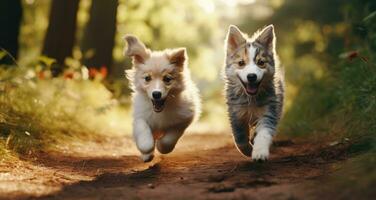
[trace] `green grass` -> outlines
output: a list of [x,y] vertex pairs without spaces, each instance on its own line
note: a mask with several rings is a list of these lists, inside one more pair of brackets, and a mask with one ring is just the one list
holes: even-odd
[[107,136],[126,134],[129,133],[130,126],[127,106],[121,106],[118,101],[112,98],[111,92],[106,89],[103,84],[98,81],[93,81],[80,79],[76,80],[68,80],[61,77],[53,79],[40,79],[33,70],[33,68],[13,67],[0,70],[0,79],[1,83],[0,92],[0,153],[5,154],[12,151],[25,154],[52,149],[58,144],[64,141],[84,139],[83,140],[106,135]]
[[376,70],[373,59],[366,63],[360,60],[348,61],[342,61],[330,71],[320,79],[314,79],[307,81],[301,85],[297,96],[293,101],[293,105],[287,112],[284,117],[281,127],[282,133],[291,133],[291,135],[305,135],[314,132],[324,132],[337,131],[334,129],[346,129],[346,134],[357,134],[355,132],[360,131],[365,132],[360,134],[369,134],[375,130],[376,118],[375,114],[376,110]]
[[[341,137],[348,137],[362,144],[368,149],[373,149],[374,143],[370,145],[368,141],[374,141],[376,129],[376,58],[375,54],[376,50],[375,46],[376,42],[376,16],[374,11],[375,3],[371,1],[366,1],[361,3],[358,1],[350,1],[342,6],[343,18],[341,22],[346,28],[345,34],[341,35],[337,39],[341,43],[329,42],[325,52],[323,52],[317,56],[312,53],[319,61],[316,65],[318,71],[323,72],[323,76],[305,76],[297,82],[292,82],[298,89],[289,109],[286,112],[280,127],[280,131],[287,135],[298,136],[308,136],[315,135],[338,138]],[[327,41],[332,41],[328,35]],[[351,53],[357,52],[351,56]],[[293,75],[293,77],[301,75]]]

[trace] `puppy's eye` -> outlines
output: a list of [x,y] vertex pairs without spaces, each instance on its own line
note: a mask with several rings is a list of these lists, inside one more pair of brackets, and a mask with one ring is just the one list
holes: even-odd
[[238,63],[239,66],[244,66],[245,65],[245,61],[244,60],[240,60]]
[[265,61],[261,60],[258,60],[257,63],[258,66],[263,67],[265,65]]
[[146,82],[150,82],[152,79],[150,75],[145,76],[144,78]]
[[168,84],[174,79],[170,76],[165,76],[164,75],[163,80],[166,84]]

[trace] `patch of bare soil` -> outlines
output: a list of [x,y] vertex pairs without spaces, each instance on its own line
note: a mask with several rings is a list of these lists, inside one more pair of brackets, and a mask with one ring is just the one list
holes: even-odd
[[337,169],[336,165],[347,158],[346,151],[348,144],[319,144],[307,141],[278,140],[273,146],[270,161],[263,163],[253,162],[241,155],[234,146],[230,135],[188,135],[183,137],[173,153],[166,155],[159,155],[150,163],[142,163],[138,157],[134,146],[129,138],[111,138],[105,141],[92,142],[62,151],[39,155],[33,158],[26,158],[12,163],[2,162],[0,166],[0,199],[7,199],[308,199],[318,199],[314,196],[306,196],[312,189],[304,186],[329,174]]

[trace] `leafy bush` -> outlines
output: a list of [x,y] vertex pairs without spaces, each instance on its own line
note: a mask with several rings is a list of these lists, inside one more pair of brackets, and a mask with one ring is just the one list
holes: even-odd
[[[343,5],[344,18],[343,21],[337,22],[347,24],[346,33],[342,39],[347,45],[341,48],[334,44],[328,44],[327,50],[336,48],[343,52],[339,55],[332,51],[326,52],[329,57],[321,60],[326,66],[323,74],[319,77],[307,78],[303,81],[299,82],[299,89],[290,109],[286,113],[285,117],[281,126],[281,132],[296,135],[306,135],[310,133],[320,134],[327,136],[331,134],[335,137],[351,137],[358,140],[369,141],[363,144],[369,144],[370,138],[373,142],[376,129],[376,73],[375,56],[376,32],[375,24],[376,20],[375,3],[371,1],[362,2],[354,1]],[[374,148],[376,145],[365,145],[369,148]]]
[[118,101],[112,98],[111,92],[107,90],[101,82],[82,79],[69,79],[62,77],[51,79],[41,79],[33,68],[17,67],[8,67],[10,68],[0,70],[0,131],[2,139],[2,146],[10,149],[14,149],[22,153],[48,149],[53,147],[57,144],[56,141],[66,141],[72,139],[80,139],[94,137],[101,135],[109,135],[107,136],[129,133],[130,123],[127,106],[121,106]]

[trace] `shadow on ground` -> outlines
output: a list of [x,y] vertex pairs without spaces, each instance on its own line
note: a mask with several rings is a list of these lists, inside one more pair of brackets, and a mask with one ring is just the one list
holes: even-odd
[[[226,146],[215,149],[177,153],[166,156],[160,156],[150,164],[143,164],[135,157],[123,157],[119,160],[95,160],[88,159],[80,172],[92,172],[99,169],[104,170],[94,179],[81,181],[66,185],[60,190],[48,195],[35,199],[193,199],[247,199],[251,198],[260,199],[268,198],[281,199],[287,199],[305,197],[309,189],[301,189],[303,185],[307,184],[312,181],[316,181],[322,177],[331,173],[337,169],[332,166],[341,162],[348,157],[347,151],[350,144],[323,145],[304,142],[295,142],[288,140],[276,142],[272,151],[272,156],[269,162],[263,163],[250,162],[248,158],[243,158],[230,143]],[[59,168],[61,163],[46,163],[50,167]],[[65,164],[75,168],[77,164]],[[62,163],[69,162],[69,158]]]

